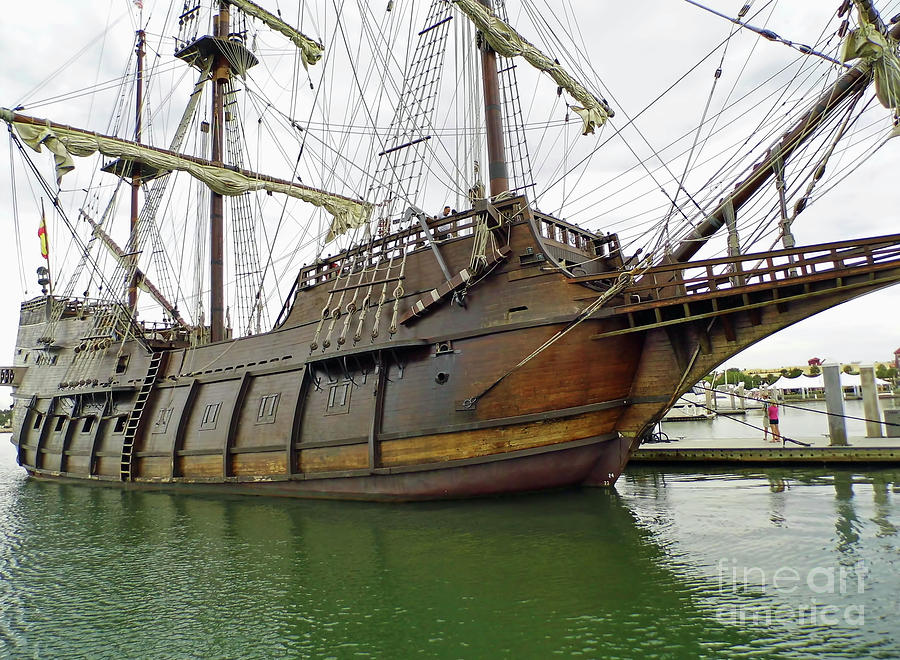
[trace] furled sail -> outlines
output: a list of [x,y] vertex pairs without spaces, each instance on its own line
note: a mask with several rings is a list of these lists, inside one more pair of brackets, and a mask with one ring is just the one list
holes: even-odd
[[279,32],[291,40],[300,50],[303,63],[305,68],[316,63],[322,56],[323,46],[300,32],[289,25],[280,18],[270,13],[250,0],[227,0],[227,2],[245,13],[262,21],[271,28]]
[[568,92],[580,105],[571,107],[583,120],[584,135],[594,132],[594,128],[601,125],[614,114],[610,107],[603,101],[598,99],[554,61],[525,39],[506,23],[495,16],[476,0],[453,0],[457,5],[470,19],[482,33],[490,46],[499,54],[508,58],[520,56],[536,68],[549,74],[557,84]]
[[876,94],[883,107],[892,109],[896,112],[900,111],[900,58],[897,54],[898,41],[890,36],[882,33],[877,25],[869,20],[864,13],[860,11],[859,16],[860,26],[848,34],[841,48],[841,60],[845,62],[860,58],[871,65],[874,74]]
[[366,224],[372,206],[362,201],[244,170],[224,167],[210,161],[99,134],[16,114],[6,109],[0,109],[0,117],[15,128],[24,143],[39,153],[43,144],[53,153],[56,164],[57,182],[74,167],[72,156],[86,157],[98,152],[106,156],[144,163],[160,170],[174,170],[183,171],[206,184],[214,192],[224,195],[233,196],[252,191],[263,190],[287,195],[323,208],[333,216],[331,235],[336,236],[350,228]]

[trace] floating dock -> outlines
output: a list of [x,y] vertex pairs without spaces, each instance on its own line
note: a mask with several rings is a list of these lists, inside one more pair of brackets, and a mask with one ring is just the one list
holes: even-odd
[[828,436],[793,438],[810,446],[803,446],[788,442],[783,444],[767,442],[761,439],[733,438],[693,439],[677,439],[673,437],[669,443],[644,444],[632,455],[631,462],[658,463],[727,463],[840,464],[857,463],[900,464],[900,437],[879,438],[850,437],[847,446],[831,446]]

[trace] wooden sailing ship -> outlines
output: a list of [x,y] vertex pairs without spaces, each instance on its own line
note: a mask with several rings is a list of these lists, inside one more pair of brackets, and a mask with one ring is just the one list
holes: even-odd
[[[75,156],[99,152],[112,159],[104,169],[132,190],[131,230],[126,247],[118,247],[100,220],[81,210],[94,242],[113,252],[117,274],[107,278],[106,298],[50,292],[22,304],[15,360],[0,376],[15,392],[13,441],[20,464],[34,477],[149,488],[217,490],[276,495],[370,499],[418,499],[471,496],[571,486],[614,484],[643,436],[678,398],[719,363],[766,336],[820,311],[900,281],[900,234],[798,247],[790,239],[786,170],[795,155],[865,94],[878,71],[879,95],[896,108],[889,81],[900,26],[886,26],[868,2],[856,2],[857,30],[842,29],[849,38],[885,45],[878,53],[853,54],[816,99],[748,170],[676,240],[652,252],[627,251],[616,234],[590,231],[533,207],[527,185],[512,185],[507,168],[510,134],[501,79],[517,54],[546,72],[572,98],[587,134],[613,114],[608,105],[514,33],[503,20],[504,3],[464,0],[431,3],[419,40],[429,49],[451,20],[472,20],[480,49],[490,190],[472,181],[465,210],[434,218],[419,210],[413,192],[398,193],[389,183],[409,151],[428,147],[427,122],[412,132],[395,131],[377,153],[381,177],[362,194],[341,196],[248,170],[226,158],[232,84],[258,60],[235,25],[252,17],[279,31],[301,50],[304,67],[316,64],[322,47],[251,1],[216,1],[211,35],[178,38],[176,56],[201,73],[197,86],[212,85],[209,159],[182,154],[180,131],[167,150],[142,144],[139,96],[133,140],[115,139],[4,109],[16,145],[51,149],[64,173]],[[223,294],[223,207],[225,198],[251,195],[254,189],[301,198],[333,215],[327,239],[357,227],[356,239],[332,256],[319,255],[295,276],[277,319],[268,330],[231,337]],[[210,322],[188,322],[142,269],[144,210],[159,206],[157,191],[176,172],[185,172],[210,187]],[[737,250],[735,217],[752,201],[773,190],[782,247],[753,252]],[[141,323],[135,313],[139,288],[145,290],[166,315],[165,323]],[[698,259],[696,254],[723,226],[731,238],[727,255]],[[189,25],[200,5],[188,2],[180,21]],[[812,159],[809,180],[820,178],[825,161]]]

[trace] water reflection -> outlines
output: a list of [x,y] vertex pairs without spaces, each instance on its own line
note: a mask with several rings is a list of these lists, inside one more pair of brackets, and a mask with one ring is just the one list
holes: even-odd
[[837,535],[837,548],[841,553],[849,555],[853,553],[854,547],[860,539],[858,531],[858,521],[853,504],[853,475],[848,472],[839,472],[834,475],[835,505],[835,528]]
[[789,489],[789,480],[783,474],[770,474],[768,478],[769,482],[769,488],[772,494],[770,497],[770,520],[773,525],[778,526],[783,526],[786,522],[785,514],[786,512],[786,498],[784,495],[785,491]]
[[[149,493],[22,480],[0,454],[0,655],[109,657],[154,655],[184,657],[361,656],[400,657],[415,653],[443,657],[584,655],[590,657],[664,655],[669,657],[820,654],[896,655],[900,648],[891,624],[899,583],[891,563],[897,555],[895,490],[900,474],[888,471],[861,474],[812,470],[713,470],[704,475],[631,468],[615,492],[592,490],[505,499],[395,506]],[[822,627],[821,622],[796,618],[810,603],[809,589],[788,593],[773,587],[773,575],[786,566],[805,576],[815,569],[845,565],[851,582],[861,561],[871,577],[862,593],[813,594],[827,605],[865,608],[865,621]],[[776,620],[762,616],[777,611],[785,616]]]
[[[623,499],[639,516],[645,512],[658,543],[668,548],[671,556],[712,578],[718,585],[710,599],[717,621],[757,631],[768,653],[791,653],[801,646],[804,654],[835,654],[852,657],[896,657],[900,651],[900,639],[894,626],[900,582],[895,566],[900,549],[895,532],[897,521],[896,493],[900,490],[900,470],[746,469],[710,468],[705,475],[667,470],[663,487],[656,471],[636,465],[627,471]],[[665,525],[655,523],[659,511],[670,513]]]
[[[874,515],[871,519],[879,528],[878,537],[893,536],[897,534],[897,527],[891,523],[890,519],[891,509],[891,502],[890,498],[891,490],[891,477],[890,473],[884,472],[877,472],[872,477],[872,484],[874,507]],[[900,480],[893,483],[900,484]]]
[[66,655],[77,649],[90,655],[139,655],[149,647],[164,655],[269,656],[282,654],[403,655],[416,652],[459,656],[635,653],[642,649],[694,655],[750,640],[742,632],[716,624],[698,596],[710,584],[673,564],[648,530],[614,492],[590,491],[472,502],[395,506],[241,498],[220,499],[29,482],[2,496],[17,499],[0,545],[18,563],[6,562],[0,596],[2,627],[11,654]]

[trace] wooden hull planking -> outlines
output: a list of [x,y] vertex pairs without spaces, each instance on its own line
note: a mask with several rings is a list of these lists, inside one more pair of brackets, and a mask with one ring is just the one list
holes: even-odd
[[[641,280],[633,289],[644,294],[615,297],[601,312],[570,326],[603,287],[589,288],[555,265],[549,240],[521,200],[505,207],[510,217],[508,249],[465,297],[465,308],[430,294],[446,283],[427,247],[410,253],[396,310],[414,309],[417,300],[431,301],[427,312],[389,329],[392,314],[380,315],[374,301],[384,284],[336,286],[355,279],[352,267],[343,278],[328,274],[300,289],[278,328],[270,333],[193,348],[159,348],[151,354],[132,341],[90,349],[95,374],[114,374],[106,379],[72,378],[76,348],[90,332],[92,311],[84,306],[59,321],[48,350],[27,350],[45,341],[46,311],[39,302],[23,307],[15,367],[14,442],[20,463],[35,477],[154,488],[217,490],[288,496],[402,500],[467,497],[572,486],[614,484],[643,434],[683,392],[715,366],[756,341],[817,312],[900,280],[900,263],[894,253],[847,267],[838,257],[832,269],[759,278],[759,285],[722,289],[712,277],[691,294],[684,281]],[[441,244],[442,257],[457,274],[469,266],[473,239],[462,232]],[[361,306],[363,292],[370,294],[364,338],[353,341]],[[566,328],[570,332],[522,364],[522,360]],[[346,313],[333,313],[322,321],[322,308]]]

